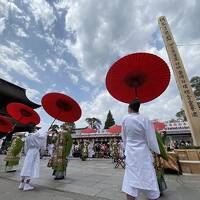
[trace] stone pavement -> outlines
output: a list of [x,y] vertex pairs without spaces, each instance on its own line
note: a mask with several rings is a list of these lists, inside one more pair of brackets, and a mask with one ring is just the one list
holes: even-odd
[[[52,174],[52,170],[46,167],[48,159],[44,158],[41,162],[41,178],[33,181],[33,185],[36,187],[35,191],[28,192],[18,191],[17,187],[19,178],[19,171],[16,173],[4,173],[2,167],[0,174],[0,199],[9,200],[13,199],[16,200],[23,200],[27,199],[31,200],[35,199],[42,200],[52,200],[56,199],[63,200],[107,200],[126,200],[125,195],[121,191],[121,186],[124,170],[120,168],[118,169],[114,169],[114,164],[108,159],[97,159],[90,161],[81,161],[78,159],[72,159],[67,170],[67,176],[65,180],[55,181],[51,175]],[[200,200],[200,176],[184,176],[168,175],[166,178],[168,189],[160,200]],[[142,200],[146,199],[142,194],[137,200]],[[0,167],[2,164],[2,156],[0,156]]]

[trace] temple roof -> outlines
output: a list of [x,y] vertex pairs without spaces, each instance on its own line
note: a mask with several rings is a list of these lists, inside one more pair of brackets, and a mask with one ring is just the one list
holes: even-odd
[[2,79],[0,79],[0,109],[6,106],[8,103],[15,102],[23,103],[32,108],[35,109],[40,107],[41,106],[29,100],[26,95],[26,89],[25,89],[7,81]]
[[[34,109],[35,109],[40,107],[40,105],[33,102],[28,99],[26,95],[26,89],[25,89],[7,81],[0,78],[0,114],[5,116],[8,117],[9,121],[13,122],[11,123],[16,123],[16,121],[9,117],[6,110],[6,107],[9,103],[14,102],[22,103]],[[17,123],[16,127],[13,132],[23,131],[27,131],[28,130],[28,126]],[[0,133],[0,139],[2,136],[6,136],[4,135],[6,134]]]

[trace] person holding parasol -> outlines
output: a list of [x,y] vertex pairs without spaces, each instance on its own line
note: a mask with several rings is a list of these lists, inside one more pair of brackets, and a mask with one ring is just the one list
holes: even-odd
[[61,125],[62,132],[58,132],[57,141],[56,139],[54,150],[52,156],[49,161],[48,163],[48,167],[51,167],[53,170],[53,176],[55,176],[54,180],[60,180],[65,178],[66,174],[66,170],[68,163],[68,156],[69,156],[72,145],[72,136],[71,138],[72,127],[69,125],[65,124]]
[[40,150],[45,150],[46,148],[47,135],[48,133],[37,132],[39,128],[40,127],[36,127],[35,124],[30,124],[30,129],[27,135],[25,140],[24,151],[26,156],[25,157],[22,169],[21,170],[20,177],[21,175],[21,182],[19,186],[19,189],[23,189],[24,191],[33,190],[34,188],[30,183],[32,178],[39,178],[40,166]]
[[[20,181],[19,189],[23,189],[25,191],[32,190],[33,188],[30,184],[30,179],[39,177],[39,173],[40,155],[39,150],[44,147],[45,149],[46,145],[45,147],[46,138],[47,134],[35,133],[37,134],[30,134],[26,137],[25,141],[24,150],[26,155],[24,161],[22,169],[20,174],[21,178],[21,183]],[[35,126],[40,123],[40,118],[38,114],[33,109],[26,105],[25,104],[13,102],[13,103],[8,104],[6,108],[8,113],[12,118],[16,120],[16,122],[13,126],[12,124],[12,128],[9,132],[9,133],[13,130],[17,123],[18,122],[22,124],[30,125],[29,126],[29,133],[34,133],[37,131],[38,127]],[[17,156],[20,152],[22,146],[22,142],[14,139],[14,142],[10,149],[8,153],[11,153],[8,155],[7,153],[6,164],[9,165],[18,162],[18,160],[13,160],[14,156]]]
[[54,121],[52,123],[50,127],[52,127],[53,124],[56,119],[65,122],[61,127],[62,131],[58,132],[54,150],[53,154],[49,161],[47,166],[52,168],[53,170],[53,176],[55,176],[55,180],[60,180],[65,178],[66,174],[66,170],[68,163],[68,157],[70,153],[72,146],[73,143],[71,135],[72,129],[72,122],[74,122],[78,120],[81,116],[81,109],[79,105],[75,100],[70,97],[60,93],[49,93],[42,97],[42,105],[46,112],[53,117],[54,117]]
[[[47,134],[37,133],[35,132],[40,128],[35,126],[40,123],[40,118],[38,114],[33,109],[26,105],[21,103],[11,103],[7,105],[7,110],[8,114],[18,122],[22,124],[28,124],[29,128],[29,133],[26,138],[25,140],[24,149],[26,155],[24,161],[23,166],[21,170],[20,177],[21,175],[21,181],[19,187],[20,191],[21,190],[27,191],[35,188],[29,184],[32,178],[37,178],[39,177],[40,155],[40,149],[45,148],[46,148],[46,140]],[[14,148],[13,152],[15,153],[17,152]]]
[[125,151],[125,162],[126,166],[125,171],[122,188],[122,191],[127,194],[127,200],[134,200],[138,197],[139,191],[144,191],[149,200],[155,200],[159,198],[160,194],[155,170],[153,164],[153,157],[150,151],[160,154],[160,151],[157,140],[154,127],[150,120],[139,112],[140,104],[153,100],[166,90],[170,79],[170,74],[168,66],[162,59],[155,55],[147,53],[134,53],[126,56],[120,59],[112,65],[107,74],[106,83],[107,88],[111,95],[118,100],[128,104],[128,114],[123,118],[122,127],[122,135]]

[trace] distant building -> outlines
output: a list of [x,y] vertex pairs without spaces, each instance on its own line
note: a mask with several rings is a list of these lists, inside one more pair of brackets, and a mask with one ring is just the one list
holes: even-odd
[[74,142],[78,142],[78,143],[85,140],[91,140],[95,142],[109,142],[109,141],[114,139],[115,138],[119,140],[121,139],[121,126],[113,125],[112,128],[111,132],[109,132],[109,129],[95,130],[91,131],[93,130],[88,128],[76,130],[76,134],[73,134],[72,137],[74,141]]
[[165,122],[166,128],[165,126],[166,136],[166,142],[168,145],[170,141],[179,141],[177,142],[184,141],[190,141],[192,144],[192,140],[191,133],[188,123],[189,122],[183,122],[178,121],[174,122]]
[[[192,139],[191,134],[188,123],[186,122],[174,121],[176,122],[167,122],[169,121],[165,122],[164,121],[165,127],[162,132],[164,132],[166,135],[166,144],[169,144],[171,140],[172,141],[179,141],[177,142],[184,141],[190,141],[192,144]],[[85,140],[91,140],[101,142],[108,142],[113,139],[115,138],[119,140],[121,139],[121,130],[120,126],[115,125],[113,125],[117,127],[116,132],[109,132],[109,130],[102,130],[91,132],[93,131],[87,131],[86,129],[86,133],[82,133],[85,131],[83,131],[84,129],[77,130],[75,134],[72,135],[74,141],[79,142]],[[111,130],[115,130],[115,127],[114,129]],[[158,121],[160,120],[155,120]]]

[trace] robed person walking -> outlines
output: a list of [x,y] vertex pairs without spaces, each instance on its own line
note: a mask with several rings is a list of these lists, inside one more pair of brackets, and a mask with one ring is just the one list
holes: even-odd
[[140,190],[146,193],[149,199],[154,200],[159,198],[160,194],[155,171],[153,164],[153,158],[151,152],[152,151],[158,154],[160,154],[158,143],[156,137],[155,131],[151,122],[148,118],[143,115],[139,113],[140,101],[136,99],[131,103],[129,105],[128,110],[129,114],[124,117],[122,125],[123,131],[122,136],[125,149],[125,154],[126,158],[125,161],[126,165],[123,183],[122,190],[124,192],[127,194],[127,200],[133,200],[137,197]]
[[34,189],[34,187],[30,185],[30,182],[32,178],[39,178],[40,164],[40,150],[42,150],[46,149],[47,133],[36,132],[38,127],[32,126],[27,137],[26,136],[25,142],[24,151],[26,155],[24,161],[22,169],[20,174],[21,178],[21,182],[19,186],[19,189],[23,189],[25,191]]

